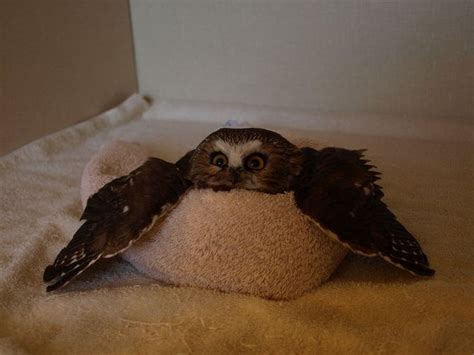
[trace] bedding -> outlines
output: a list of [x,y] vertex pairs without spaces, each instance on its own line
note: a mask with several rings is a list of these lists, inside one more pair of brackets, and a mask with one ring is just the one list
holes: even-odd
[[142,145],[166,160],[174,161],[220,125],[215,122],[194,122],[157,115],[159,102],[151,108],[140,96],[134,95],[118,107],[90,120],[34,142],[0,159],[1,242],[0,253],[0,353],[149,353],[154,352],[211,353],[234,352],[259,353],[370,352],[415,353],[472,353],[474,346],[473,260],[474,204],[474,173],[473,142],[468,139],[461,141],[397,137],[382,135],[369,135],[313,129],[281,132],[289,138],[296,137],[349,148],[368,148],[368,156],[383,173],[385,199],[397,216],[418,239],[437,272],[432,279],[417,278],[378,259],[349,254],[326,283],[294,300],[274,301],[252,296],[184,286],[176,287],[157,282],[141,273],[121,258],[108,259],[90,272],[85,273],[60,292],[46,294],[42,280],[43,269],[71,237],[78,226],[81,212],[80,183],[84,166],[103,144],[117,139]]

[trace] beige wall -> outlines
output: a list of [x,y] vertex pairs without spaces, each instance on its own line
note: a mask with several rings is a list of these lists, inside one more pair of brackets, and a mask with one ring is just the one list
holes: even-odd
[[71,125],[96,114],[117,104],[129,95],[137,90],[128,4],[128,0],[0,0],[0,155],[12,150],[41,136]]
[[403,121],[415,116],[465,120],[474,117],[474,1],[437,0],[404,1],[340,0],[262,0],[226,1],[204,0],[131,0],[131,7],[140,92],[156,97],[255,104],[345,113],[350,112],[364,112],[398,115]]

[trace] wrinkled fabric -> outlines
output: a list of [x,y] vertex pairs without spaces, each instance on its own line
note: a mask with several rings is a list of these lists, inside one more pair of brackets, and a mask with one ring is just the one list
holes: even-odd
[[32,143],[0,159],[0,199],[1,203],[0,236],[0,353],[154,353],[158,352],[207,353],[243,352],[249,353],[380,352],[403,353],[471,353],[474,347],[473,260],[474,161],[472,144],[349,134],[323,131],[301,132],[283,132],[287,138],[297,137],[349,148],[369,148],[367,155],[382,173],[385,200],[402,223],[416,236],[437,272],[433,278],[415,277],[381,260],[349,254],[328,281],[312,291],[290,301],[273,301],[258,297],[185,286],[178,287],[157,283],[120,258],[106,260],[82,275],[60,292],[46,294],[42,282],[42,272],[77,229],[82,208],[80,194],[81,175],[86,164],[104,143],[118,139],[129,142],[138,142],[163,159],[174,161],[219,125],[210,123],[170,122],[164,117],[144,120],[140,118],[147,105],[140,97],[134,96],[119,107],[100,116]]

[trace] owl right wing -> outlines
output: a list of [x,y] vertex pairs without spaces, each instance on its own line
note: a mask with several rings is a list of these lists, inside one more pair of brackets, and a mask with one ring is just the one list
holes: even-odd
[[107,184],[88,199],[86,207],[80,219],[85,221],[76,232],[67,246],[60,251],[53,264],[45,269],[43,277],[44,282],[48,283],[47,292],[51,291],[63,286],[99,259],[111,257],[128,249],[142,234],[150,229],[155,221],[164,217],[167,213],[179,200],[182,194],[187,190],[191,183],[185,179],[183,171],[186,167],[188,158],[180,160],[180,164],[173,164],[157,158],[149,158],[144,164],[125,176],[116,179]]
[[379,173],[372,170],[373,166],[367,164],[367,160],[363,159],[363,150],[356,151],[339,148],[327,148],[317,151],[311,148],[302,148],[303,164],[302,171],[294,185],[294,193],[297,206],[328,234],[357,253],[369,256],[380,256],[387,261],[414,274],[426,276],[430,276],[435,273],[429,266],[428,260],[417,241],[397,219],[382,200],[383,195],[382,188],[376,182],[379,178]]

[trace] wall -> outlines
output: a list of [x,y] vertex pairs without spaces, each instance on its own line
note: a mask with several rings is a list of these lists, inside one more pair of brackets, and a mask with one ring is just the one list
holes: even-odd
[[153,97],[265,105],[301,109],[338,112],[363,112],[401,116],[405,120],[418,116],[466,121],[474,117],[474,46],[473,39],[474,1],[357,1],[299,1],[257,0],[253,1],[177,0],[172,1],[130,0],[140,91]]
[[5,153],[41,136],[71,125],[112,107],[137,90],[128,2],[127,0],[43,0],[39,1],[15,0],[1,0],[0,8],[0,155]]

